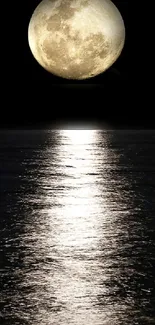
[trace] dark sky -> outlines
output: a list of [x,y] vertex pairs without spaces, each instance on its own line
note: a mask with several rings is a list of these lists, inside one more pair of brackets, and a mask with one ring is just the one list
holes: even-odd
[[[46,71],[36,62],[31,53],[28,44],[27,32],[29,21],[34,10],[40,1],[38,0],[23,0],[21,4],[13,2],[10,6],[9,21],[11,28],[9,28],[9,38],[12,42],[5,40],[4,52],[5,60],[8,63],[4,73],[4,92],[1,97],[3,101],[5,109],[1,111],[0,122],[0,127],[9,127],[30,126],[34,127],[48,125],[65,121],[84,122],[102,122],[108,125],[118,127],[140,127],[144,128],[149,127],[154,127],[151,114],[140,111],[131,105],[132,90],[132,86],[129,82],[128,77],[128,69],[129,59],[128,55],[129,49],[129,23],[128,0],[113,0],[123,16],[126,28],[126,41],[124,49],[120,57],[108,71],[94,78],[82,81],[70,81],[54,76]],[[11,60],[10,57],[10,47],[11,49]]]

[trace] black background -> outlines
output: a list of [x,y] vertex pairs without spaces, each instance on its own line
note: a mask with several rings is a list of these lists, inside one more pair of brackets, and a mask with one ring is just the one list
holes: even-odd
[[4,54],[6,65],[3,82],[4,90],[2,94],[5,109],[1,110],[1,127],[17,127],[21,126],[34,127],[49,125],[64,122],[95,122],[114,127],[121,128],[131,127],[132,128],[153,128],[152,116],[136,110],[131,100],[132,94],[132,88],[128,79],[129,49],[129,21],[128,0],[115,0],[113,1],[120,11],[123,17],[126,28],[126,40],[124,48],[121,55],[109,70],[102,74],[96,77],[82,81],[75,81],[67,80],[54,76],[43,69],[32,56],[28,43],[28,25],[33,12],[40,1],[38,0],[26,0],[20,4],[15,2],[9,5],[8,24],[9,43],[5,36]]

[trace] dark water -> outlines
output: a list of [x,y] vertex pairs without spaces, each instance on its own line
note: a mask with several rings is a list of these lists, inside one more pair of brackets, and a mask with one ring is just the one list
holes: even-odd
[[155,278],[154,274],[155,256],[155,131],[96,131],[92,130],[48,131],[32,131],[0,131],[0,314],[0,324],[11,325],[140,325],[155,324]]

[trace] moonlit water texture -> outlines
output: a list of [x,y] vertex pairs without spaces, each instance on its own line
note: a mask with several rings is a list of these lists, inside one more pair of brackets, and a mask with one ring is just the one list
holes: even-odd
[[155,175],[155,159],[152,154],[155,147],[155,131],[121,131],[77,130],[29,131],[1,131],[0,144],[1,177],[0,196],[0,229],[1,233],[0,244],[0,278],[1,290],[0,301],[1,305],[0,314],[1,324],[14,325],[114,325],[144,324],[148,325],[154,323],[154,292],[155,284],[153,268],[155,257],[154,225]]

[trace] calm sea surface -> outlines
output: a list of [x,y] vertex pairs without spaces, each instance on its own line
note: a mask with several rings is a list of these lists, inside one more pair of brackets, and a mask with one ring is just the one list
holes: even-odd
[[155,166],[155,131],[111,131],[89,130],[42,130],[12,131],[0,131],[0,325],[142,325],[155,324]]

